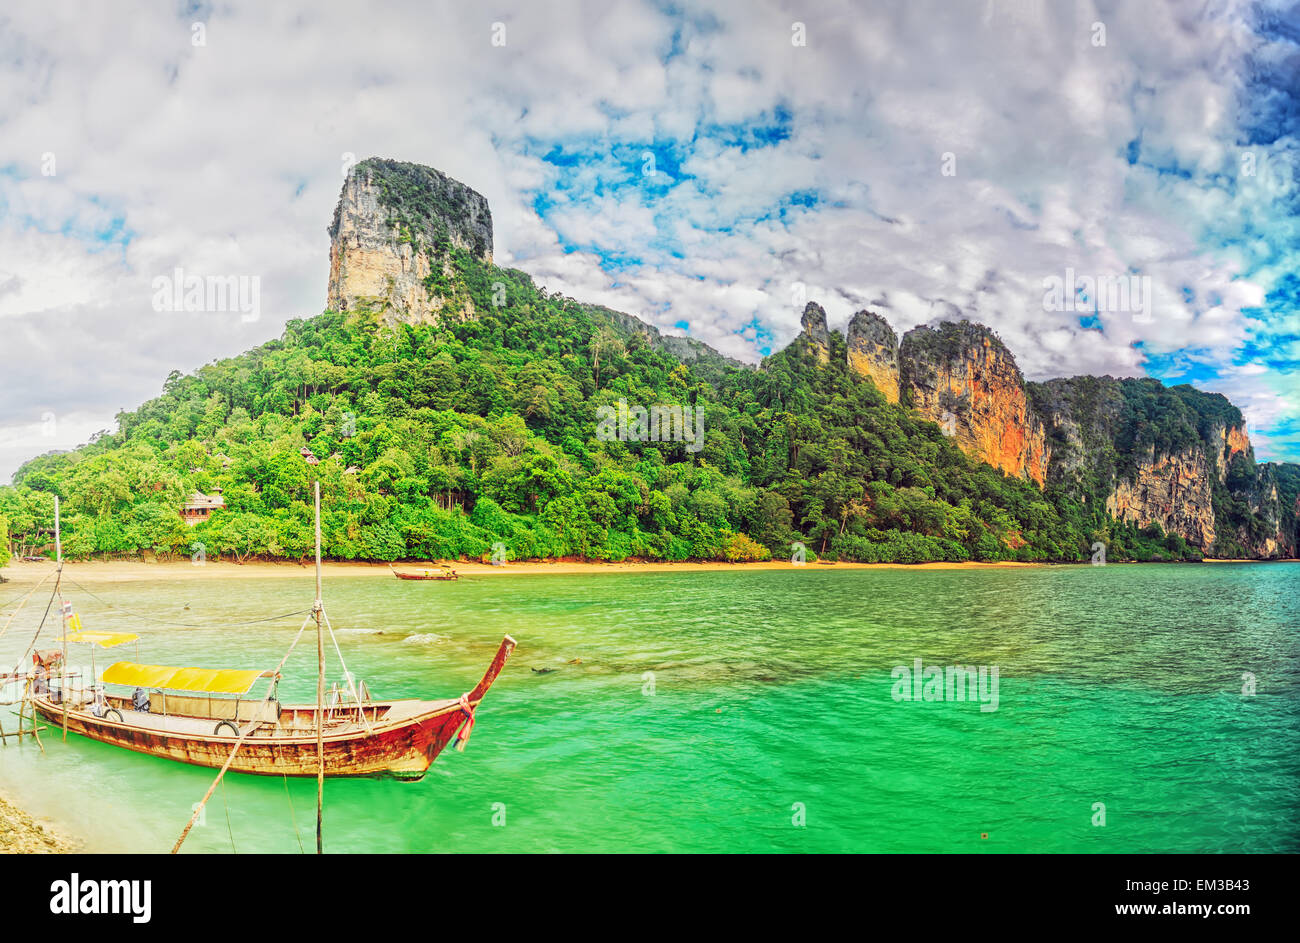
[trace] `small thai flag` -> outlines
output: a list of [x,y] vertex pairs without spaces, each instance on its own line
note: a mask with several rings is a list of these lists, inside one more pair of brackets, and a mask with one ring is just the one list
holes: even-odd
[[71,616],[73,612],[73,606],[71,601],[63,601],[61,605],[61,610],[64,617]]

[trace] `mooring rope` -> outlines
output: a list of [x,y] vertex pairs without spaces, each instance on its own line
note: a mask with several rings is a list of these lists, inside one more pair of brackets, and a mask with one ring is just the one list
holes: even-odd
[[22,598],[22,600],[17,609],[10,615],[3,628],[0,628],[0,637],[3,637],[13,622],[28,600],[53,574],[47,574],[28,591]]
[[[15,601],[23,597],[28,594],[20,592],[0,602],[0,610],[4,610]],[[48,574],[44,579],[49,579]]]
[[222,780],[221,787],[223,799],[223,803],[225,810],[225,816],[227,824],[229,837],[233,854],[237,854],[237,850],[235,844],[233,836],[233,831],[231,824],[228,800],[224,784],[224,780]]
[[[197,820],[206,804],[230,767],[238,750],[257,725],[251,723],[231,747],[230,754],[203,798],[196,806],[190,819],[171,850],[172,855],[177,853]],[[289,648],[273,672],[273,678],[278,675],[300,639],[306,627],[312,620],[310,615],[304,621]],[[273,682],[261,703],[264,707],[269,701],[276,688]]]
[[[16,664],[15,669],[15,674],[19,671],[25,663],[28,655],[31,653],[40,635],[49,613],[58,590],[57,581],[55,586],[52,590],[50,598],[45,611],[34,635],[27,648]],[[66,697],[66,692],[60,690],[60,698]]]
[[310,612],[312,610],[297,610],[256,620],[214,623],[189,623],[167,620],[162,620],[118,606],[104,599],[92,591],[73,580],[67,579],[66,581],[88,595],[120,613],[157,624],[190,628],[213,628],[236,627],[262,624]]
[[296,817],[287,779],[287,773],[282,773],[286,794],[291,816],[291,821],[300,850],[300,854],[305,854],[300,833],[296,825]]
[[369,736],[372,732],[352,676],[348,670],[335,636],[327,614],[322,606],[321,614],[324,618],[326,626],[340,662],[344,676],[347,681],[354,699],[358,706],[358,712],[364,728]]

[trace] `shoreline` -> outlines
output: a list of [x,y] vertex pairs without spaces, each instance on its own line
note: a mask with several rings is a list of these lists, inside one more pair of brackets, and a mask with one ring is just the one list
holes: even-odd
[[59,832],[49,824],[38,821],[16,804],[4,794],[0,792],[0,854],[65,854],[76,850],[76,843]]
[[[785,560],[756,563],[696,562],[629,562],[521,561],[495,566],[479,562],[449,562],[458,575],[468,577],[493,577],[517,575],[584,575],[614,573],[685,573],[737,571],[830,570],[975,570],[1091,566],[1087,563],[1051,563],[1008,561],[992,562],[864,563],[849,562],[793,564]],[[240,565],[229,561],[208,561],[198,566],[186,560],[164,562],[128,561],[65,561],[64,572],[69,579],[108,583],[153,580],[174,581],[238,577],[248,579],[308,577],[314,570],[313,564],[283,561],[250,561]],[[12,589],[28,587],[56,571],[52,561],[40,563],[16,562],[5,566],[2,571]],[[388,563],[326,561],[322,567],[328,577],[349,576],[394,579]],[[400,572],[436,571],[445,564],[437,561],[409,561],[392,564]],[[1292,560],[1205,559],[1205,564],[1297,562]],[[1132,565],[1124,563],[1107,563],[1111,566]]]
[[[809,563],[797,566],[787,561],[753,563],[699,562],[633,562],[519,561],[496,566],[479,562],[407,561],[394,563],[392,568],[405,573],[437,572],[446,564],[463,577],[495,577],[517,575],[582,575],[612,573],[681,573],[735,571],[886,569],[1015,569],[1053,565],[1010,561],[987,563],[982,562],[901,564],[889,563],[874,564],[841,562],[831,564]],[[250,561],[240,565],[230,561],[208,561],[198,566],[185,559],[165,562],[127,561],[64,561],[64,577],[91,582],[124,582],[150,580],[176,581],[197,579],[238,578],[251,579],[309,577],[314,573],[314,564],[285,561]],[[325,561],[322,566],[325,577],[361,577],[394,580],[388,563]],[[43,563],[23,562],[9,564],[3,571],[13,589],[31,585],[56,571],[52,561]]]

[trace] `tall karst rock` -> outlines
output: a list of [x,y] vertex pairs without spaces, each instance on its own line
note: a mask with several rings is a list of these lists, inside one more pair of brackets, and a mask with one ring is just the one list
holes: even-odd
[[965,452],[1011,475],[1027,478],[1043,486],[1049,457],[1043,426],[1038,416],[1029,408],[1024,381],[1009,350],[987,328],[966,322],[913,329],[899,342],[893,329],[881,315],[863,309],[851,317],[846,338],[848,368],[859,376],[870,379],[890,402],[907,404],[955,438]]
[[1031,410],[1024,380],[1009,350],[988,328],[965,320],[957,324],[945,322],[934,328],[918,327],[904,335],[899,350],[899,374],[903,400],[955,438],[964,451],[1013,476],[1028,478],[1041,486],[1045,483],[1049,456],[1044,427],[1038,415]]
[[890,403],[898,403],[900,398],[898,349],[899,345],[896,333],[886,320],[878,314],[865,310],[859,310],[850,320],[846,337],[848,366],[860,376],[869,377]]
[[[449,274],[447,253],[453,248],[465,251],[482,260],[491,261],[493,248],[492,216],[485,197],[431,167],[371,157],[353,167],[345,180],[329,231],[331,242],[327,308],[340,311],[370,310],[385,324],[433,322],[448,314],[436,285]],[[472,312],[453,312],[458,317]]]
[[819,362],[828,363],[830,356],[830,334],[825,310],[819,305],[813,302],[808,302],[801,316],[802,333],[799,340],[812,348]]
[[1113,518],[1143,526],[1158,522],[1165,533],[1182,535],[1190,543],[1204,550],[1214,547],[1216,536],[1210,473],[1202,448],[1192,447],[1160,455],[1152,446],[1135,456],[1135,470],[1132,477],[1119,477],[1104,505]]

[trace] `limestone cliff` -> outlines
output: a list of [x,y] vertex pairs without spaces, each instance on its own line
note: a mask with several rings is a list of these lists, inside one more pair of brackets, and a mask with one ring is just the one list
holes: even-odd
[[954,437],[963,450],[1010,475],[1025,477],[1043,486],[1049,458],[1043,422],[1030,408],[1024,381],[1010,351],[988,328],[964,320],[959,324],[945,322],[935,328],[918,327],[904,335],[899,351],[899,375],[903,401]]
[[1076,377],[1028,384],[1032,405],[1047,426],[1050,460],[1047,481],[1088,502],[1102,501],[1111,516],[1144,528],[1157,524],[1166,534],[1179,535],[1208,556],[1266,558],[1295,555],[1296,514],[1282,493],[1277,466],[1257,465],[1240,411],[1219,394],[1206,393],[1186,385],[1167,387],[1153,379],[1117,379],[1109,377]]
[[448,273],[448,252],[454,247],[490,262],[493,250],[491,213],[485,197],[434,169],[420,165],[372,158],[353,166],[344,183],[331,226],[330,269],[327,306],[337,311],[372,310],[385,324],[434,322],[443,314],[446,300],[435,288]]
[[877,314],[864,309],[855,313],[849,323],[847,332],[848,366],[860,376],[869,377],[889,402],[898,403],[900,398],[898,350],[898,339],[893,329],[884,318]]
[[[1026,384],[1010,351],[988,328],[965,321],[915,328],[900,339],[884,318],[865,309],[854,314],[843,340],[829,331],[825,309],[810,301],[803,310],[797,346],[822,364],[872,382],[889,402],[912,408],[946,432],[969,455],[1005,472],[1066,494],[1100,514],[1181,537],[1209,555],[1262,557],[1295,556],[1300,524],[1300,467],[1257,464],[1239,411],[1223,397],[1184,386],[1166,387],[1157,381],[1088,376]],[[329,308],[362,313],[387,326],[476,317],[471,292],[457,287],[456,270],[470,259],[492,263],[492,217],[485,197],[430,167],[373,158],[356,165],[346,178],[331,226]],[[584,310],[626,339],[668,353],[709,376],[721,376],[737,364],[691,338],[664,337],[634,317],[589,304]]]
[[1173,454],[1161,455],[1149,451],[1138,459],[1135,477],[1116,480],[1106,502],[1106,511],[1118,520],[1131,522],[1143,527],[1157,522],[1165,533],[1179,535],[1205,552],[1214,546],[1216,537],[1210,473],[1203,449],[1193,446]]
[[1220,483],[1225,483],[1228,469],[1236,455],[1241,454],[1248,456],[1253,463],[1254,453],[1243,425],[1239,423],[1220,423],[1213,425],[1207,444],[1215,452],[1217,477]]
[[1113,490],[1116,473],[1116,444],[1124,427],[1127,407],[1120,382],[1110,377],[1081,376],[1026,384],[1032,408],[1044,424],[1048,442],[1048,483],[1059,486],[1076,495],[1086,504],[1091,500],[1107,500]]
[[1206,447],[1215,465],[1218,515],[1222,522],[1224,552],[1243,552],[1246,556],[1265,558],[1296,556],[1295,512],[1282,498],[1276,464],[1256,464],[1253,447],[1241,421],[1214,423],[1207,436]]
[[801,322],[802,334],[800,339],[813,349],[820,363],[829,363],[830,351],[830,337],[825,310],[819,305],[813,302],[808,302],[801,316]]
[[[914,328],[898,342],[892,327],[877,313],[858,311],[849,322],[844,355],[848,372],[872,382],[889,400],[911,408],[953,437],[964,452],[1009,474],[1064,491],[1083,505],[1143,529],[1155,525],[1211,556],[1264,558],[1295,557],[1300,540],[1300,469],[1290,465],[1257,465],[1240,411],[1222,396],[1183,386],[1166,387],[1157,380],[1083,376],[1036,383],[1025,382],[1010,351],[988,328],[966,321]],[[814,351],[819,362],[827,364],[834,348],[822,306],[809,302],[803,313],[798,343]]]
[[1283,496],[1282,466],[1273,463],[1255,464],[1252,451],[1248,446],[1246,452],[1235,454],[1225,474],[1217,504],[1223,532],[1217,549],[1225,556],[1242,556],[1254,558],[1296,557],[1300,514],[1300,497]]

